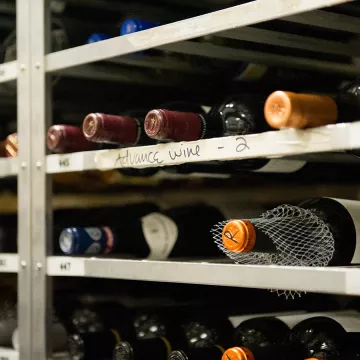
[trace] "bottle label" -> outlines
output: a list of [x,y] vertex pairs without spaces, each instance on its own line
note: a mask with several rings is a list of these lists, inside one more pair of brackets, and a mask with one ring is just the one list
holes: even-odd
[[354,254],[352,261],[353,264],[359,264],[360,262],[360,202],[351,200],[333,198],[333,200],[335,200],[344,206],[347,210],[351,216],[355,227],[356,235],[356,246]]
[[97,227],[89,227],[83,229],[87,235],[87,237],[83,236],[81,237],[85,255],[86,254],[98,254],[102,253],[107,254],[112,251],[116,244],[116,239],[113,232],[110,228],[106,227],[99,228]]
[[149,259],[155,259],[159,260],[167,258],[171,252],[177,240],[178,234],[178,229],[176,223],[170,218],[162,214],[158,213],[152,213],[142,218],[142,228],[145,239],[150,249]]
[[248,63],[243,69],[234,79],[234,81],[254,82],[260,80],[264,75],[267,72],[268,68],[267,66],[258,64]]
[[306,165],[306,161],[294,160],[274,159],[272,159],[267,162],[267,164],[256,170],[253,171],[256,172],[263,172],[284,173],[292,173],[297,171],[301,169]]

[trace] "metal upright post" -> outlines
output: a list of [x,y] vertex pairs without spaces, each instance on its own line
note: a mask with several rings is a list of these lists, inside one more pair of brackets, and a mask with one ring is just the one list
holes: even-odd
[[52,298],[51,279],[46,276],[46,257],[52,250],[52,238],[51,234],[52,220],[51,198],[52,192],[50,179],[46,172],[46,155],[45,136],[48,125],[51,121],[51,85],[44,66],[45,55],[50,47],[51,25],[50,0],[31,0],[31,24],[30,28],[31,46],[31,125],[32,133],[31,137],[32,143],[31,159],[32,183],[32,287],[33,294],[32,311],[32,332],[37,335],[32,338],[32,353],[33,359],[44,360],[49,356],[50,341],[48,337],[52,314]]
[[32,338],[31,318],[32,298],[31,273],[31,230],[32,226],[31,219],[31,183],[32,177],[31,170],[31,108],[30,53],[31,49],[30,42],[30,1],[26,0],[16,0],[16,9],[17,65],[17,128],[19,143],[18,195],[18,248],[20,267],[19,265],[18,284],[18,323],[19,329],[20,359],[33,359],[31,350]]

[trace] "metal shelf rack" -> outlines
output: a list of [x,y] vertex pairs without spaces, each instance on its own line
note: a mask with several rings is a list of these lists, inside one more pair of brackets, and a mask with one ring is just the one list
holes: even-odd
[[[51,117],[50,74],[60,74],[76,77],[101,77],[123,80],[125,76],[121,72],[109,75],[103,68],[110,63],[171,70],[194,71],[179,60],[165,62],[159,58],[145,61],[127,55],[143,50],[154,48],[171,52],[222,60],[258,62],[271,65],[292,66],[341,72],[354,76],[360,72],[359,47],[360,22],[354,17],[326,11],[325,8],[349,2],[345,0],[259,0],[175,22],[137,33],[49,54],[50,6],[47,0],[16,0],[17,33],[17,61],[0,65],[0,83],[17,80],[17,109],[19,148],[18,159],[0,159],[0,177],[18,175],[18,254],[1,254],[0,259],[0,272],[18,272],[18,299],[20,338],[20,352],[0,349],[0,359],[22,359],[45,360],[49,353],[49,340],[46,333],[50,320],[52,298],[51,277],[56,276],[79,276],[204,284],[247,287],[268,288],[360,295],[360,270],[355,268],[314,268],[243,266],[219,263],[155,261],[94,258],[72,258],[52,256],[51,233],[51,185],[49,175],[60,172],[125,167],[130,165],[116,159],[126,155],[148,153],[144,160],[130,166],[145,167],[160,165],[149,160],[149,152],[157,153],[162,165],[174,165],[185,162],[211,160],[242,159],[258,157],[278,158],[293,155],[360,148],[360,122],[301,131],[289,130],[248,136],[203,140],[191,143],[182,143],[116,150],[60,155],[47,155],[44,138]],[[192,40],[207,35],[213,35],[221,38],[246,41],[326,54],[345,56],[347,60],[326,61],[316,57],[286,56],[271,52],[234,48]],[[320,39],[309,35],[303,36],[258,28],[252,26],[275,18],[285,22],[341,31],[353,35],[346,41]],[[191,147],[190,156],[171,158],[169,152]]]

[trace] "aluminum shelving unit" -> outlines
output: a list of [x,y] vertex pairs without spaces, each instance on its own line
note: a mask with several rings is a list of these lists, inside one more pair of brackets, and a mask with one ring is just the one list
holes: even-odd
[[[18,175],[19,255],[0,254],[0,272],[18,272],[18,290],[20,341],[20,353],[0,349],[0,359],[24,359],[43,360],[48,358],[49,340],[46,335],[50,319],[52,299],[51,280],[53,276],[70,276],[141,280],[279,289],[360,295],[360,268],[315,268],[244,266],[219,263],[154,261],[52,256],[51,233],[51,186],[49,175],[60,172],[123,167],[147,167],[209,160],[246,159],[260,156],[285,161],[282,157],[309,153],[360,148],[360,123],[342,124],[307,130],[290,130],[253,135],[205,140],[189,143],[164,144],[155,146],[60,155],[47,155],[44,138],[50,119],[51,105],[49,74],[70,74],[83,78],[99,69],[97,61],[131,65],[142,67],[181,69],[192,72],[181,60],[165,65],[160,57],[147,63],[146,58],[122,57],[138,51],[155,48],[173,52],[225,60],[251,61],[273,65],[293,65],[305,68],[334,70],[355,76],[360,73],[359,46],[360,23],[358,18],[333,13],[320,9],[352,1],[340,0],[258,0],[125,36],[49,54],[47,37],[50,21],[48,0],[16,0],[17,24],[17,61],[0,65],[0,83],[17,80],[18,133],[20,146],[18,159],[0,159],[0,177]],[[224,46],[190,41],[195,38],[210,34],[229,39],[243,40],[351,57],[351,62],[328,62],[323,60],[230,48]],[[353,33],[355,38],[346,43],[249,27],[254,24],[280,18],[287,22]],[[302,160],[293,161],[295,166],[301,166]]]

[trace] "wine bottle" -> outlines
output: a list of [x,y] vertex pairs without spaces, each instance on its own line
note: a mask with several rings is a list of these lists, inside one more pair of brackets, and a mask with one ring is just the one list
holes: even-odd
[[12,292],[9,288],[1,288],[2,293],[2,297],[0,300],[0,346],[11,347],[12,343],[12,335],[16,328],[18,323],[17,320],[17,311],[16,300],[11,296]]
[[83,360],[111,359],[116,345],[122,341],[119,339],[130,340],[134,339],[134,334],[131,332],[122,331],[122,329],[117,328],[103,331],[104,332],[98,332],[79,334],[73,334],[68,337],[68,343],[70,358],[74,360]]
[[250,349],[243,347],[233,347],[228,349],[223,353],[222,360],[261,360],[278,359],[282,359],[283,355],[283,351],[279,348],[275,348],[265,349],[259,346],[254,346]]
[[306,359],[310,358],[317,359],[343,359],[348,350],[347,343],[347,333],[340,323],[328,317],[318,316],[320,317],[312,317],[302,321],[299,323],[290,331],[287,345],[290,359],[290,353],[292,359]]
[[[70,324],[71,332],[74,333],[84,334],[85,333],[100,332],[105,330],[105,322],[103,312],[99,311],[96,307],[95,310],[93,306],[86,306],[75,309],[71,315],[70,320]],[[106,304],[107,309],[108,304]]]
[[154,313],[143,313],[135,316],[133,321],[137,337],[137,339],[142,340],[157,338],[165,336],[168,330],[168,322],[164,318],[164,317]]
[[285,351],[283,344],[284,339],[288,335],[289,329],[286,324],[278,319],[271,317],[266,317],[262,318],[256,318],[247,320],[240,324],[235,331],[235,336],[234,340],[237,346],[227,349],[222,356],[222,360],[263,360],[279,358],[283,358]]
[[220,344],[224,345],[229,343],[233,330],[231,323],[226,317],[210,315],[210,313],[204,316],[198,315],[183,318],[179,317],[168,319],[166,330],[161,337],[154,339],[148,339],[130,343],[122,342],[118,344],[115,350],[113,359],[135,359],[142,359],[147,352],[154,357],[165,360],[169,358],[170,353],[175,349],[179,348],[186,349],[187,353],[192,355],[199,354],[214,354],[215,350],[218,357],[224,349]]
[[92,113],[87,115],[83,121],[82,127],[84,136],[89,142],[100,143],[115,144],[123,146],[133,146],[154,144],[155,141],[147,137],[143,130],[143,123],[147,111],[135,110],[126,112],[123,116],[112,115],[100,113]]
[[[111,115],[100,113],[93,113],[88,115],[83,122],[83,131],[85,136],[89,141],[99,143],[104,147],[104,144],[110,144],[117,147],[129,146],[148,145],[157,143],[152,139],[147,137],[143,129],[143,125],[146,112],[139,110],[134,110],[124,113],[124,116]],[[201,107],[195,104],[179,101],[181,102],[170,102],[163,105],[164,108],[172,110],[186,111],[186,110],[204,113]],[[157,173],[159,169],[154,167],[140,169],[132,168],[117,169],[120,173],[126,176],[151,176]]]
[[17,157],[18,153],[18,137],[17,133],[13,133],[13,134],[8,135],[5,140],[5,153],[6,157]]
[[[68,348],[67,333],[64,325],[58,321],[54,321],[51,325],[51,329],[46,335],[51,337],[51,346],[53,352],[65,352]],[[20,346],[19,337],[19,330],[17,327],[12,334],[12,346],[14,349],[19,351]]]
[[[306,236],[310,238],[304,240],[302,231],[292,231],[291,236],[282,236],[282,247],[295,258],[304,258],[304,250],[311,246],[313,254],[313,261],[317,261],[315,250],[315,239],[318,248],[322,249],[322,240],[325,233],[328,239],[330,235],[333,244],[326,265],[343,266],[360,262],[360,248],[358,244],[360,235],[360,203],[356,201],[328,198],[315,198],[303,202],[293,209],[293,213],[286,217],[281,216],[272,218],[268,225],[262,226],[260,224],[267,221],[266,217],[249,220],[234,220],[227,223],[224,227],[222,233],[222,242],[224,247],[231,252],[245,253],[250,252],[277,253],[281,250],[276,246],[268,231],[270,229],[278,231],[278,235],[286,232],[290,234],[291,230],[286,227],[296,217],[297,230],[301,227],[309,229]],[[321,221],[323,221],[323,233],[317,233],[318,227],[314,225]],[[310,210],[307,214],[301,214],[301,209]],[[310,220],[311,214],[315,215],[314,219]],[[314,226],[314,232],[310,229]],[[282,212],[286,213],[286,209]]]
[[353,174],[358,168],[357,164],[349,163],[332,163],[330,167],[328,163],[320,162],[309,162],[301,160],[289,159],[270,159],[257,158],[231,161],[216,161],[189,163],[163,167],[162,170],[170,173],[200,175],[208,174],[209,175],[220,174],[226,177],[244,175],[248,172],[252,172],[254,178],[254,173],[260,176],[265,173],[270,178],[282,173],[282,179],[291,180],[303,183],[313,183],[313,181],[346,181],[353,182],[354,179]]
[[[120,36],[122,36],[149,29],[159,26],[161,24],[153,22],[136,18],[131,18],[133,19],[128,19],[123,22],[120,28]],[[156,50],[150,49],[151,50],[142,51],[138,51],[134,53],[135,55],[152,54],[157,52]]]
[[273,89],[282,86],[289,90],[290,89],[310,88],[315,86],[317,90],[327,91],[330,89],[336,89],[346,78],[346,76],[340,76],[323,72],[298,69],[295,68],[267,66],[262,64],[250,63],[242,63],[240,66],[236,65],[235,71],[227,71],[232,74],[232,81],[250,84],[252,83],[262,89]]
[[206,348],[192,348],[184,350],[176,350],[171,352],[169,359],[172,360],[219,360],[221,357],[224,351],[224,349],[219,346],[212,346],[214,347]]
[[120,34],[121,36],[149,29],[161,25],[158,23],[152,22],[135,18],[131,19],[128,19],[123,22],[120,29]]
[[197,205],[174,208],[162,212],[152,213],[132,222],[124,223],[115,227],[96,227],[88,228],[74,227],[64,229],[59,238],[59,245],[64,254],[83,254],[116,253],[144,258],[159,259],[165,259],[169,257],[178,257],[189,256],[196,257],[217,256],[217,248],[211,241],[210,229],[213,224],[224,219],[220,211],[214,207],[201,204]]
[[[114,144],[118,146],[138,146],[155,144],[157,141],[147,136],[144,130],[144,123],[147,111],[141,110],[131,110],[124,112],[121,116],[99,113],[92,113],[87,115],[83,121],[83,131],[85,138],[89,141],[97,143]],[[168,110],[187,111],[194,111],[204,115],[203,109],[199,106],[195,104],[179,101],[181,102],[169,102],[162,105],[162,107]]]
[[87,44],[89,44],[105,40],[109,39],[110,37],[109,35],[102,33],[94,33],[90,35],[87,40]]
[[201,114],[194,112],[170,111],[167,109],[159,109],[151,110],[146,116],[144,125],[145,131],[149,137],[159,140],[176,141],[193,141],[206,138],[218,137],[234,135],[242,135],[261,132],[265,131],[269,129],[264,118],[263,109],[265,98],[260,95],[239,94],[227,98],[219,105],[214,106],[208,114]]
[[49,150],[55,153],[67,153],[85,151],[91,150],[95,150],[99,147],[95,144],[89,141],[85,138],[83,134],[82,129],[76,126],[68,125],[53,125],[48,129],[47,136],[47,146]]
[[14,214],[0,214],[0,253],[17,253],[17,216]]
[[182,313],[182,309],[178,309],[176,316],[169,314],[146,314],[135,319],[134,324],[137,335],[137,339],[140,340],[165,337],[171,344],[173,350],[175,345],[187,348],[208,348],[217,345],[224,347],[230,345],[233,333],[233,326],[229,319],[223,314],[219,313],[215,315],[211,313],[202,311],[198,309],[191,311],[187,308],[186,312]]
[[280,346],[288,335],[290,330],[288,326],[282,321],[277,318],[273,317],[257,317],[242,321],[239,325],[235,330],[234,335],[234,343],[239,346],[243,346],[249,348],[251,348],[254,344],[257,345],[261,344],[262,347],[271,347],[275,345]]
[[[49,150],[56,153],[67,153],[92,150],[97,150],[117,147],[109,144],[104,144],[104,142],[98,143],[90,141],[85,137],[81,128],[75,126],[65,125],[54,125],[49,128],[47,135],[47,145]],[[122,175],[129,176],[151,176],[158,172],[158,168],[145,168],[143,169],[117,169]]]
[[148,357],[152,359],[164,360],[168,360],[171,350],[171,343],[164,337],[160,337],[162,338],[157,338],[130,342],[122,341],[116,345],[113,355],[113,360],[141,360]]
[[272,128],[308,128],[321,126],[330,124],[359,121],[360,117],[360,81],[358,79],[343,87],[337,95],[332,97],[323,95],[311,94],[300,94],[291,92],[279,91],[274,92],[267,98],[264,109],[265,119]]

